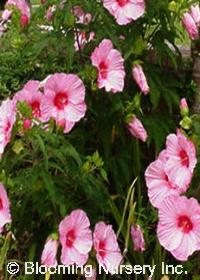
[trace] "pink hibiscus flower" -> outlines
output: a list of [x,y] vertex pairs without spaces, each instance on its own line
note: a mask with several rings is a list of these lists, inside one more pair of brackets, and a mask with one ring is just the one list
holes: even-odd
[[76,264],[82,266],[87,262],[88,258],[88,254],[92,247],[92,234],[90,228],[90,223],[88,217],[84,211],[78,209],[73,211],[72,211],[70,215],[65,217],[61,222],[59,226],[60,242],[62,246],[61,259],[62,264],[69,265]]
[[182,186],[183,189],[187,189],[187,188],[191,181],[193,174],[193,172],[197,162],[196,156],[196,152],[194,144],[181,133],[178,130],[177,135],[173,134],[171,134],[167,137],[166,144],[166,155],[168,159],[165,166],[165,171],[170,180],[173,184],[178,186]]
[[10,205],[10,202],[8,198],[7,193],[3,185],[3,184],[0,183],[0,232],[2,232],[5,225],[5,224],[10,223],[11,223]]
[[16,93],[14,97],[14,100],[17,102],[26,102],[28,106],[29,105],[32,110],[32,114],[33,118],[39,119],[41,122],[43,119],[43,117],[41,109],[41,104],[43,96],[43,95],[39,89],[40,85],[40,83],[39,81],[31,80],[25,84],[22,90]]
[[142,92],[146,95],[148,94],[150,90],[148,85],[147,80],[143,71],[142,67],[139,65],[137,65],[133,67],[132,72],[133,77],[139,87]]
[[58,245],[58,241],[51,238],[48,238],[48,239],[45,244],[41,257],[41,262],[43,265],[50,266],[55,266],[57,265],[56,254],[57,256]]
[[133,136],[138,139],[139,139],[144,142],[146,142],[147,138],[148,137],[147,132],[144,127],[140,120],[137,117],[133,116],[131,120],[128,124],[128,129],[132,136]]
[[120,250],[115,233],[114,232],[111,225],[107,225],[103,222],[100,222],[96,224],[93,237],[94,243],[94,248],[96,252],[96,257],[100,265],[106,269],[107,269],[112,275],[114,270],[118,268],[122,260],[122,256]]
[[110,12],[110,14],[114,16],[116,20],[119,25],[125,25],[129,23],[134,20],[135,21],[145,13],[145,1],[143,0],[103,0],[103,4],[106,9]]
[[96,47],[91,56],[92,65],[96,67],[98,70],[98,86],[100,89],[104,87],[107,92],[111,92],[110,91],[114,93],[123,91],[124,85],[124,79],[125,75],[124,66],[124,60],[121,55],[121,54],[118,50],[114,49],[113,48],[112,42],[109,40],[105,39],[98,45],[100,46]]
[[15,102],[9,99],[3,101],[0,107],[0,158],[3,153],[5,148],[10,141],[13,127],[16,120],[16,111]]
[[72,74],[56,73],[56,74],[50,76],[45,83],[44,88],[44,97],[42,101],[42,110],[44,117],[47,121],[51,118],[55,120],[57,124],[63,127],[65,133],[69,132],[73,127],[80,119],[84,117],[86,111],[85,96],[85,88],[83,83],[81,79],[76,75]]
[[134,246],[134,251],[136,251],[143,252],[145,249],[145,243],[142,229],[141,228],[139,225],[132,225],[131,228],[131,235]]
[[160,206],[159,211],[159,221],[157,231],[158,238],[160,243],[166,250],[170,251],[173,256],[178,260],[182,261],[186,261],[190,255],[192,255],[194,251],[199,250],[200,238],[200,206],[195,198],[191,198],[189,199],[185,197],[175,196],[168,196],[163,202]]
[[20,10],[21,14],[20,22],[22,26],[24,26],[28,24],[29,23],[31,14],[30,13],[30,7],[26,1],[27,0],[9,0],[6,2],[6,6],[14,6],[18,9]]
[[151,203],[154,207],[159,208],[160,205],[167,196],[180,194],[185,192],[187,190],[188,186],[176,185],[170,179],[166,173],[165,169],[166,163],[168,159],[166,156],[166,152],[165,150],[160,153],[160,154],[157,160],[156,160],[150,164],[146,170],[145,175],[146,184],[148,188],[148,196]]

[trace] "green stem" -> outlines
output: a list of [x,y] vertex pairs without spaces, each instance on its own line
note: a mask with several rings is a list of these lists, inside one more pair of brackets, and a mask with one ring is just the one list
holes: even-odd
[[140,154],[140,149],[139,142],[140,141],[136,140],[135,149],[136,166],[135,170],[136,172],[135,177],[136,175],[138,179],[137,182],[137,195],[138,199],[137,202],[138,200],[137,206],[138,204],[138,209],[141,209],[142,203],[142,199],[141,186],[140,173],[141,169]]
[[156,240],[156,247],[155,251],[156,255],[155,254],[156,263],[155,263],[157,268],[156,273],[157,271],[157,279],[159,279],[160,278],[162,274],[161,273],[162,254],[162,250],[160,244],[158,240]]
[[50,280],[50,276],[51,276],[49,272],[48,271],[45,275],[45,280]]
[[136,203],[134,203],[133,206],[130,207],[129,215],[127,223],[127,230],[125,242],[125,250],[128,250],[129,243],[130,237],[130,231],[132,223],[134,218],[134,214],[136,205]]
[[4,270],[3,269],[3,268],[7,254],[8,250],[9,250],[10,244],[12,234],[11,232],[7,232],[9,233],[7,234],[2,248],[1,247],[0,258],[0,271]]
[[129,203],[129,199],[131,195],[132,191],[136,181],[137,181],[137,178],[136,178],[131,185],[129,189],[128,194],[126,199],[124,208],[122,217],[121,221],[117,234],[117,238],[118,238],[123,226],[125,219],[126,213]]

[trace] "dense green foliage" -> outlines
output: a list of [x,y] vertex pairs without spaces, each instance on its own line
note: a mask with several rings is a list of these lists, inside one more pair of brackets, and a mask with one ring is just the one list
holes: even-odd
[[[7,187],[12,206],[12,224],[11,229],[16,239],[12,241],[6,259],[14,258],[21,261],[34,259],[38,261],[46,238],[50,234],[57,231],[58,222],[74,208],[83,208],[90,218],[92,226],[100,220],[112,223],[116,232],[119,227],[128,190],[133,180],[137,177],[135,194],[136,208],[134,218],[144,227],[147,250],[144,255],[133,252],[130,239],[127,259],[134,263],[159,264],[163,260],[170,263],[175,263],[174,259],[160,247],[156,238],[156,228],[157,212],[149,205],[144,178],[144,172],[147,166],[155,157],[163,147],[167,134],[175,132],[180,120],[178,103],[181,97],[187,96],[191,106],[194,98],[195,86],[191,78],[192,61],[184,61],[177,46],[189,41],[181,27],[181,18],[183,13],[194,1],[148,0],[145,16],[134,22],[125,26],[118,26],[113,17],[109,15],[100,1],[88,0],[80,0],[66,1],[63,10],[59,8],[60,0],[48,0],[45,4],[32,7],[31,23],[23,29],[19,24],[19,12],[15,13],[8,25],[8,30],[0,39],[0,96],[2,100],[13,95],[30,79],[43,80],[47,75],[58,72],[75,73],[81,77],[86,87],[87,112],[85,118],[78,123],[70,133],[65,135],[53,125],[49,132],[35,126],[22,137],[14,133],[13,140],[7,148],[0,163],[0,179]],[[124,92],[112,95],[96,88],[96,71],[91,65],[90,54],[103,38],[111,39],[116,49],[120,50],[125,60],[126,77]],[[125,119],[130,112],[139,116],[148,132],[149,138],[145,144],[131,137],[127,130]],[[150,95],[146,96],[141,94],[133,81],[131,72],[134,61],[141,61],[151,89]],[[95,39],[86,45],[83,50],[76,52],[74,48],[74,33],[79,29],[87,32],[95,31]],[[87,25],[76,24],[72,11],[72,6],[80,5],[84,11],[92,14],[95,19]],[[199,274],[198,255],[194,255],[184,266],[191,274]],[[51,23],[44,18],[46,9],[53,4],[58,5]],[[127,226],[126,217],[119,240],[122,250],[126,239]],[[198,171],[198,167],[190,193],[198,198]],[[199,134],[198,118],[191,133],[195,132]],[[54,30],[44,31],[43,25],[52,25]],[[40,279],[20,276],[15,279]],[[186,279],[184,275],[177,277],[169,279]],[[162,278],[158,270],[155,279]],[[126,40],[121,40],[119,36],[124,36]],[[3,279],[10,279],[7,274]],[[5,242],[2,236],[1,243]]]

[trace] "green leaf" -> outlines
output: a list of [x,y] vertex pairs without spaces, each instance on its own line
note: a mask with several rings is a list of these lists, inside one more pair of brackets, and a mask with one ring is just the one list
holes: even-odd
[[102,170],[101,168],[100,173],[103,179],[107,182],[108,182],[108,178],[107,173],[103,168]]
[[160,89],[159,85],[156,84],[154,80],[150,78],[149,80],[150,90],[150,99],[153,106],[153,109],[157,108],[158,105],[160,101],[161,93],[160,94],[161,87]]
[[67,44],[66,47],[67,55],[66,60],[67,72],[69,72],[72,66],[74,57],[74,31],[71,31],[67,33],[67,37],[66,40]]

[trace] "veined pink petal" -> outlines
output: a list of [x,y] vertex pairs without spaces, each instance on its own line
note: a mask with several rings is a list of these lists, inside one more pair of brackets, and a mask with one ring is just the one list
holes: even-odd
[[180,194],[186,191],[186,189],[177,186],[172,183],[166,173],[165,170],[166,159],[162,161],[159,157],[158,159],[150,164],[145,172],[145,176],[146,184],[148,188],[148,194],[150,201],[154,207],[155,207],[159,208],[160,205],[165,198],[173,194]]
[[41,263],[44,265],[49,266],[53,266],[57,265],[56,254],[57,256],[58,245],[58,241],[51,238],[50,238],[46,241],[41,257]]
[[10,202],[6,192],[5,188],[1,182],[0,184],[0,232],[2,232],[5,225],[5,224],[10,223],[11,223],[12,219],[11,221],[10,206]]
[[112,15],[115,17],[116,21],[119,25],[125,25],[129,23],[134,20],[136,20],[144,14],[145,10],[145,1],[143,0],[103,0],[103,4],[104,6],[110,13]]
[[114,270],[118,268],[122,260],[122,257],[115,233],[114,232],[111,225],[107,225],[103,222],[100,222],[96,224],[93,236],[94,242],[94,248],[96,252],[96,258],[100,265],[109,270],[110,273],[112,274]]
[[0,107],[0,158],[3,153],[5,148],[10,141],[12,134],[12,130],[16,120],[16,106],[15,102],[9,99],[5,99],[7,100],[3,101]]

